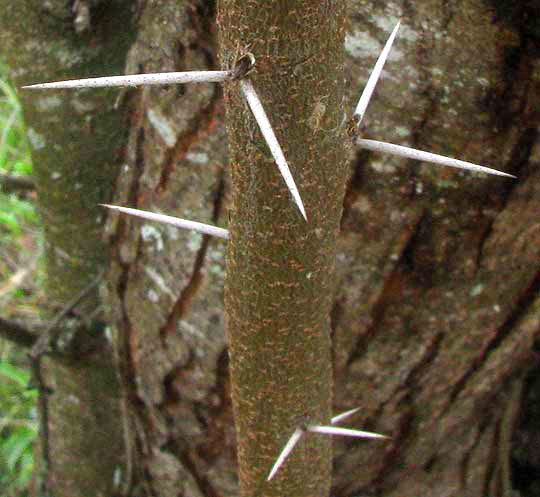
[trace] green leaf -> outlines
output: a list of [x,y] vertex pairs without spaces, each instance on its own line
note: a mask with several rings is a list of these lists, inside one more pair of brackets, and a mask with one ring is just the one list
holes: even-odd
[[17,384],[20,387],[26,389],[30,378],[30,374],[26,371],[21,368],[12,365],[6,362],[0,362],[0,376],[1,376],[10,380]]
[[18,464],[26,450],[31,448],[36,436],[36,432],[29,427],[22,426],[17,428],[0,447],[0,451],[9,471],[13,471],[16,470]]

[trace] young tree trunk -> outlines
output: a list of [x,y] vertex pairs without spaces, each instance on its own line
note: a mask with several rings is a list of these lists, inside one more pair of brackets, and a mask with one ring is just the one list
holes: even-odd
[[231,184],[229,215],[230,240],[228,246],[225,300],[231,374],[231,388],[237,433],[239,474],[242,495],[305,496],[327,496],[330,488],[330,439],[319,435],[305,436],[284,466],[269,484],[265,480],[285,443],[300,423],[329,424],[332,408],[332,378],[329,319],[335,280],[335,252],[347,175],[347,142],[343,117],[344,4],[340,1],[317,2],[297,0],[280,2],[224,0],[219,3],[218,17],[222,66],[233,68],[236,59],[249,49],[256,58],[255,72],[250,76],[283,148],[306,209],[307,222],[294,203],[237,84],[227,85],[225,93]]
[[[113,200],[117,203],[227,226],[226,203],[231,202],[231,262],[256,243],[255,260],[279,258],[275,281],[296,283],[302,269],[284,275],[283,267],[300,257],[300,266],[315,265],[313,229],[325,225],[321,241],[329,243],[316,259],[329,265],[337,208],[318,200],[340,185],[328,185],[341,161],[323,172],[312,160],[313,134],[332,150],[339,135],[336,108],[350,113],[385,40],[399,17],[403,25],[365,119],[364,136],[410,145],[506,170],[520,176],[517,181],[468,175],[359,151],[351,163],[337,252],[337,290],[331,298],[331,332],[335,382],[334,411],[363,406],[349,426],[393,435],[390,443],[336,442],[332,496],[343,497],[375,494],[385,497],[510,495],[509,458],[520,393],[540,326],[539,299],[538,156],[539,102],[536,7],[527,1],[511,7],[483,1],[360,2],[349,0],[349,33],[345,40],[347,93],[341,105],[339,60],[323,60],[313,47],[334,27],[321,19],[316,33],[296,50],[297,38],[277,44],[284,28],[265,21],[244,31],[243,42],[235,43],[242,27],[252,22],[252,2],[242,2],[242,14],[221,14],[221,24],[239,27],[224,32],[223,64],[231,65],[235,55],[251,50],[258,59],[253,81],[284,149],[306,205],[308,222],[301,220],[248,110],[240,102],[235,82],[226,87],[228,117],[240,126],[231,131],[233,183],[228,195],[221,87],[214,85],[137,89],[126,92],[118,110],[111,109],[118,91],[23,93],[45,212],[60,213],[44,217],[55,256],[77,255],[63,265],[50,263],[51,296],[61,304],[94,277],[106,252],[90,222],[101,211],[92,206],[107,195],[117,154],[122,159]],[[56,377],[51,415],[55,476],[52,491],[63,496],[238,496],[235,444],[223,310],[225,244],[197,235],[114,215],[107,228],[109,274],[106,305],[122,368],[124,393],[113,384],[113,358],[108,345],[59,365],[55,360],[48,371]],[[18,84],[123,72],[123,30],[132,13],[119,8],[133,2],[74,2],[90,6],[90,29],[77,34],[67,2],[9,1],[0,2],[0,48]],[[154,0],[139,4],[136,41],[131,43],[126,72],[218,69],[214,1]],[[316,407],[330,396],[317,390],[309,400],[302,391],[289,398],[301,403],[290,416],[276,416],[271,442],[253,452],[260,466],[251,468],[241,452],[245,492],[258,485],[290,433],[296,412],[325,419],[331,406]],[[244,336],[241,311],[248,318],[283,319],[284,306],[272,313],[257,301],[240,306],[242,297],[228,293],[234,360],[246,352],[234,348]],[[306,455],[304,445],[281,469],[297,485],[296,475],[312,468],[305,481],[326,487],[326,448]],[[253,291],[251,261],[230,268],[228,288]],[[289,328],[309,322],[309,337],[323,330],[323,312],[299,317],[291,296]],[[317,23],[299,27],[300,18],[333,2],[310,2],[286,28],[312,30]],[[51,236],[64,224],[72,228],[69,249]],[[534,432],[524,432],[521,453],[533,454]],[[259,19],[274,19],[275,1],[258,10]],[[77,180],[89,177],[94,193],[78,194]],[[59,184],[46,174],[54,169],[73,179]],[[333,67],[313,81],[301,79],[322,67]],[[276,484],[257,488],[278,493],[284,484],[278,473]],[[260,296],[282,302],[291,290]],[[242,450],[253,450],[244,432],[238,434]],[[301,101],[299,109],[280,100],[286,95]],[[296,369],[290,385],[299,385],[302,372]],[[309,353],[303,350],[293,340],[291,354]],[[49,186],[68,193],[45,196]],[[273,254],[268,243],[274,239],[282,243]],[[276,351],[277,360],[289,361],[286,351]],[[308,146],[303,157],[297,146],[303,139]],[[121,126],[123,111],[128,113],[129,126]],[[327,296],[317,295],[322,307],[329,305]],[[314,271],[317,284],[330,284]],[[84,273],[77,262],[91,260]],[[36,137],[46,131],[45,148]],[[246,424],[256,410],[248,406]],[[259,342],[257,352],[266,353],[265,343]],[[302,236],[308,243],[293,250]],[[255,387],[250,377],[240,384]],[[312,109],[305,123],[299,116]],[[306,443],[325,443],[313,436]],[[277,38],[263,43],[262,34]],[[108,165],[98,175],[97,163]],[[267,360],[260,369],[278,364]],[[233,372],[240,379],[242,363]],[[230,3],[237,13],[241,2]],[[114,15],[105,5],[122,11]],[[87,161],[88,150],[98,151]]]

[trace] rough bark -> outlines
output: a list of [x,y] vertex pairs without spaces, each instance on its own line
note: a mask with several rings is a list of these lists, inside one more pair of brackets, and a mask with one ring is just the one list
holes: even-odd
[[398,3],[350,2],[353,24],[345,45],[352,58],[350,81],[365,79],[369,66],[364,47],[381,46],[398,16],[405,22],[379,88],[378,97],[368,111],[365,135],[492,165],[519,176],[517,182],[476,176],[359,152],[348,191],[339,253],[341,282],[333,313],[337,403],[364,406],[358,425],[387,432],[394,437],[390,449],[341,444],[335,464],[335,495],[356,495],[375,491],[384,496],[507,495],[509,446],[516,413],[516,390],[531,363],[532,347],[539,325],[538,178],[538,60],[533,49],[537,40],[521,21],[534,13],[524,3],[512,10],[515,25],[484,1]]
[[[98,276],[107,259],[106,247],[102,238],[104,213],[96,204],[110,199],[117,171],[118,147],[123,138],[124,113],[113,108],[115,96],[111,91],[39,94],[21,93],[33,154],[35,181],[39,196],[39,210],[45,226],[45,250],[48,304],[44,311],[50,319]],[[49,492],[58,496],[88,496],[109,495],[116,491],[115,478],[124,466],[124,444],[119,385],[110,342],[104,335],[103,319],[96,286],[74,310],[69,319],[61,321],[63,350],[52,360],[42,360],[43,381],[50,393],[43,392],[40,414],[41,435],[34,493],[38,496]],[[119,17],[128,18],[133,15],[128,2],[111,2],[94,13],[93,23],[85,33],[77,34],[73,24],[76,15],[62,2],[49,2],[47,6],[35,1],[6,2],[0,6],[0,38],[3,56],[12,69],[13,82],[17,85],[52,79],[67,79],[96,73],[98,69],[121,72],[129,44],[129,23],[123,33],[117,32],[113,20]]]
[[[343,109],[352,108],[383,43],[399,16],[403,26],[365,120],[365,136],[406,144],[514,172],[518,181],[476,176],[359,152],[352,163],[338,248],[338,284],[331,314],[336,389],[334,411],[362,405],[364,409],[349,425],[361,429],[378,430],[394,436],[387,446],[350,440],[336,444],[333,496],[507,496],[509,448],[523,381],[539,327],[538,133],[540,87],[537,15],[531,2],[489,2],[483,0],[402,2],[347,1],[351,23],[345,46],[349,60],[344,74],[350,88]],[[224,244],[164,227],[113,216],[107,232],[112,249],[108,303],[123,369],[130,415],[123,419],[116,409],[101,419],[106,442],[100,465],[111,453],[110,442],[126,427],[129,440],[126,458],[120,455],[122,493],[139,497],[145,495],[237,495],[234,437],[223,316]],[[127,139],[120,139],[112,149],[125,151],[122,173],[116,187],[116,202],[223,225],[225,138],[220,87],[214,85],[142,89],[128,92],[123,102],[131,117]],[[131,72],[217,68],[213,3],[155,0],[141,6],[138,36],[127,65]],[[95,33],[68,37],[94,62],[88,67],[64,55],[72,53],[58,40],[54,71],[30,74],[47,56],[29,42],[47,27],[61,39],[66,36],[66,25],[19,9],[38,2],[3,2],[0,12],[2,52],[24,82],[123,72],[95,51]],[[115,133],[109,103],[118,93],[97,90],[83,93],[112,119],[98,115],[84,136],[96,146]],[[57,125],[45,114],[47,133],[68,137],[79,118],[62,114],[81,99],[68,92],[55,92]],[[89,496],[108,478],[94,478],[90,489],[72,479],[94,458],[82,458],[85,445],[63,466],[72,494]],[[76,363],[84,375],[63,374],[80,390],[91,376],[93,361]],[[279,211],[293,218],[296,214],[278,176]],[[265,71],[254,77],[265,101],[276,98],[266,90]],[[25,101],[30,128],[38,127],[39,114]],[[30,28],[30,33],[9,41],[8,31]],[[53,411],[57,427],[64,423],[62,409]],[[32,95],[27,98],[47,103],[52,95]],[[71,162],[74,175],[84,160]],[[48,161],[65,157],[56,151]],[[244,123],[254,124],[246,110]]]
[[[236,472],[234,462],[234,431],[226,387],[227,365],[222,307],[224,266],[224,243],[198,234],[114,215],[106,231],[112,250],[109,294],[112,320],[119,333],[119,348],[130,401],[131,434],[133,441],[130,450],[132,495],[172,496],[181,495],[192,496],[233,494],[236,489]],[[129,92],[128,98],[133,109],[125,162],[114,199],[115,203],[179,216],[217,225],[222,217],[226,137],[220,122],[223,113],[221,87],[215,83],[180,86],[139,88]],[[213,3],[170,0],[146,2],[141,10],[137,39],[130,52],[128,67],[135,72],[217,69]]]
[[342,111],[343,77],[344,6],[342,2],[285,1],[281,2],[227,0],[220,3],[218,15],[222,65],[229,68],[248,46],[256,60],[256,71],[250,76],[283,147],[306,208],[307,223],[296,207],[236,83],[226,86],[226,119],[229,141],[231,191],[225,300],[231,374],[231,388],[237,434],[241,496],[263,495],[327,496],[330,488],[330,439],[323,436],[305,436],[286,464],[269,484],[266,478],[283,446],[300,423],[328,424],[331,416],[332,386],[329,322],[335,276],[335,252],[347,173],[347,141]]

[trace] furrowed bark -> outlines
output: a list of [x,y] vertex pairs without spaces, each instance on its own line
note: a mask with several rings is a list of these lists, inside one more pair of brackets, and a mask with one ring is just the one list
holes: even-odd
[[330,484],[330,438],[314,434],[304,437],[272,481],[267,484],[266,477],[283,445],[301,420],[326,424],[331,417],[332,383],[329,325],[329,313],[333,292],[335,248],[347,172],[345,136],[342,125],[344,16],[343,2],[332,1],[316,2],[294,0],[277,2],[223,0],[218,7],[222,66],[229,69],[248,49],[256,57],[256,71],[250,75],[285,154],[306,209],[308,222],[303,219],[294,203],[236,83],[226,85],[225,91],[230,153],[231,191],[225,303],[228,320],[232,393],[237,431],[239,473],[242,496],[263,495],[327,496]]

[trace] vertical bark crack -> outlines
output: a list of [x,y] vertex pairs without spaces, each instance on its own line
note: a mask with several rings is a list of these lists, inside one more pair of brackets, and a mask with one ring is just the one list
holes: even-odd
[[[173,306],[166,323],[160,331],[160,335],[163,339],[167,335],[176,332],[176,323],[180,320],[184,318],[204,279],[204,265],[209,243],[213,242],[210,236],[204,234],[201,245],[196,255],[190,279]],[[224,173],[222,169],[221,176],[214,197],[214,205],[212,217],[213,222],[216,222],[219,218],[222,207],[224,194]]]
[[522,316],[524,316],[536,299],[540,290],[540,272],[538,272],[532,280],[530,285],[521,296],[513,307],[513,310],[507,319],[496,331],[493,338],[485,348],[471,364],[468,369],[454,385],[449,396],[448,407],[452,404],[466,387],[469,380],[482,366],[487,360],[491,353],[499,349],[503,341],[515,331],[516,324]]
[[408,236],[398,259],[395,264],[393,269],[385,280],[384,285],[377,299],[372,306],[371,317],[371,323],[367,330],[361,335],[349,356],[345,370],[357,359],[361,356],[370,339],[374,335],[382,320],[391,295],[395,294],[397,288],[401,285],[400,281],[403,276],[403,271],[407,264],[407,257],[412,253],[414,245],[417,240],[417,233],[421,226],[426,212],[422,211],[417,217],[414,223],[407,227]]
[[202,140],[215,130],[218,121],[217,116],[221,110],[222,90],[220,86],[216,84],[214,92],[209,104],[203,109],[198,114],[196,123],[178,139],[175,145],[167,151],[166,157],[161,168],[161,175],[155,190],[157,194],[167,189],[168,182],[176,164],[184,160],[186,155],[193,146],[198,142]]

